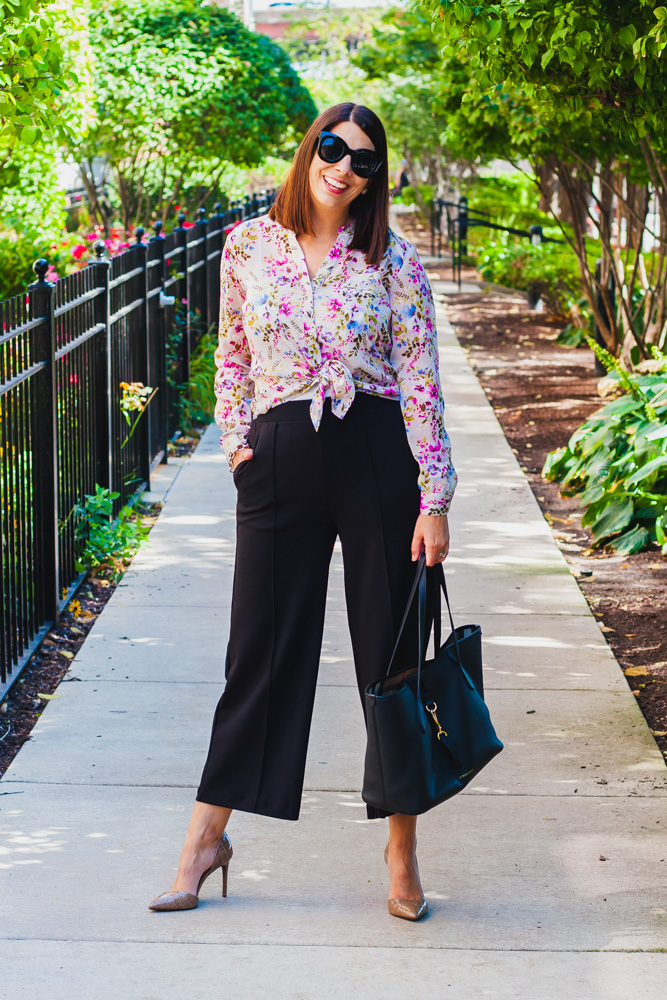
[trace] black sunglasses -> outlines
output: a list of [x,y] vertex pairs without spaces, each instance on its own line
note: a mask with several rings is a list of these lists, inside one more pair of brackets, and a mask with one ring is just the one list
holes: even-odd
[[322,131],[319,136],[317,150],[318,156],[326,163],[337,163],[349,154],[351,158],[351,168],[354,173],[363,178],[367,178],[373,175],[384,161],[380,160],[374,151],[367,149],[352,150],[339,135],[328,131]]

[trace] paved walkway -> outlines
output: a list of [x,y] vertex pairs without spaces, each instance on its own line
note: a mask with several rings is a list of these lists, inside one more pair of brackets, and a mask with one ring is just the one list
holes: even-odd
[[0,786],[0,978],[8,996],[68,1000],[201,1000],[220,995],[235,1000],[342,998],[421,1000],[432,997],[538,1000],[635,1000],[660,996],[667,972],[663,867],[667,871],[665,766],[622,675],[558,549],[498,424],[444,317],[439,317],[447,415],[460,481],[452,514],[453,552],[447,564],[458,621],[480,621],[484,631],[488,701],[505,749],[468,790],[420,820],[420,862],[432,913],[414,926],[386,913],[385,823],[368,822],[359,796],[364,738],[344,613],[340,553],[332,566],[325,637],[302,814],[298,825],[236,813],[229,828],[236,852],[230,870],[230,897],[222,902],[215,877],[205,886],[201,907],[191,913],[155,914],[145,904],[170,883],[208,743],[212,712],[221,687],[234,553],[234,491],[212,427],[172,487],[147,549],[138,556],[87,640],[64,683]]

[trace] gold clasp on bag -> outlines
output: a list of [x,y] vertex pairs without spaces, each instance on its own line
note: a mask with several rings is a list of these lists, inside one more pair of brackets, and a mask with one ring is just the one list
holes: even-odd
[[436,714],[437,709],[437,705],[434,701],[425,705],[426,710],[431,714],[434,722],[437,727],[438,727],[437,738],[440,742],[441,736],[448,736],[447,732],[442,729]]

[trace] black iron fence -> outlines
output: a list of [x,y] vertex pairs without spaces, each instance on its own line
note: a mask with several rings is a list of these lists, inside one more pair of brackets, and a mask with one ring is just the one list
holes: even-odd
[[[3,617],[0,653],[0,696],[1,700],[82,579],[76,568],[77,505],[99,485],[118,493],[116,510],[141,489],[149,489],[151,470],[167,457],[167,442],[178,426],[178,386],[188,381],[191,355],[205,331],[216,328],[218,319],[220,259],[226,235],[240,221],[267,212],[275,193],[263,192],[207,218],[203,208],[196,223],[188,227],[182,214],[177,227],[165,236],[157,222],[154,235],[144,243],[144,230],[136,230],[134,246],[108,260],[103,241],[95,245],[96,261],[53,284],[45,279],[49,261],[40,258],[33,267],[39,279],[22,294],[0,303],[0,519],[2,523],[2,556],[0,572]],[[122,382],[149,385],[156,393],[132,435],[121,409]]]
[[442,258],[443,244],[443,236],[451,251],[452,271],[452,280],[457,282],[460,290],[461,284],[461,269],[462,263],[468,252],[468,234],[470,228],[481,227],[506,232],[513,235],[528,238],[535,246],[544,243],[564,243],[565,241],[545,236],[540,225],[533,225],[527,230],[502,225],[492,221],[490,213],[470,207],[467,199],[464,195],[457,203],[441,199],[434,199],[431,208],[431,254]]

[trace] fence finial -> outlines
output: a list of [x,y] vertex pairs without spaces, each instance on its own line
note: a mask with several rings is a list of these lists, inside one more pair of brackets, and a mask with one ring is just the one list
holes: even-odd
[[98,260],[102,259],[106,248],[105,242],[101,239],[94,242],[93,249]]
[[38,277],[38,284],[47,283],[45,277],[49,267],[49,263],[47,259],[43,258],[38,258],[33,264],[32,269]]
[[135,230],[135,236],[137,245],[142,243],[142,238],[144,234],[144,228],[140,226]]
[[163,224],[161,220],[157,220],[154,224],[153,227],[155,234],[155,238],[160,238],[162,227],[163,229]]
[[183,212],[180,212],[178,216],[178,221],[179,225],[178,228],[183,228],[183,224],[187,215]]
[[206,210],[205,206],[201,206],[198,210],[199,220],[197,221],[202,222],[206,222]]

